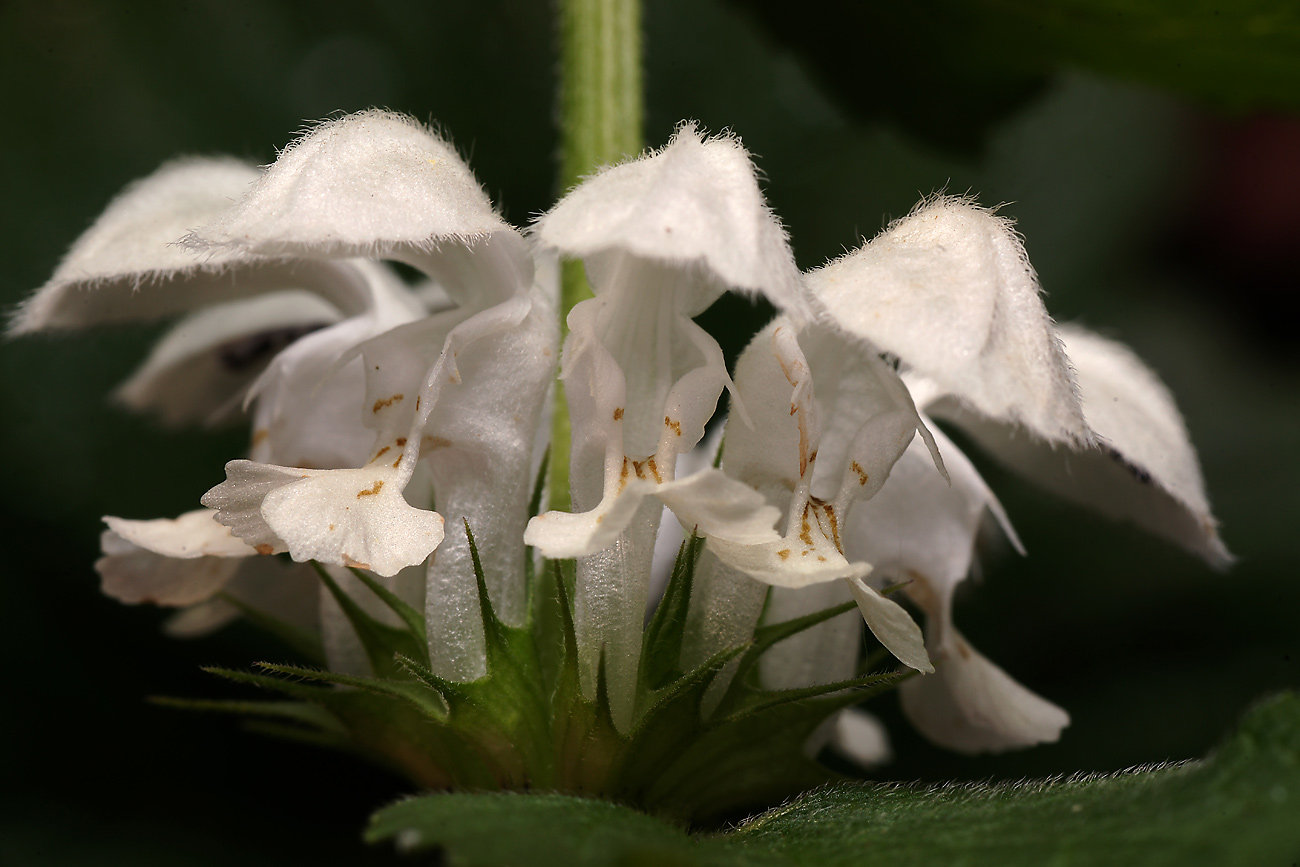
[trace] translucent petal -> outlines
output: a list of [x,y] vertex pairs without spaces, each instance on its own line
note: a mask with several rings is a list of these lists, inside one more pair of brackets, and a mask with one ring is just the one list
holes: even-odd
[[[276,557],[254,557],[239,561],[238,571],[222,590],[222,595],[234,597],[255,609],[309,633],[319,633],[319,594],[321,582],[313,569],[303,564],[287,563]],[[182,609],[165,622],[164,631],[172,638],[197,638],[211,633],[239,617],[239,609],[223,598],[214,598]]]
[[857,250],[805,276],[808,286],[825,310],[825,323],[900,358],[909,368],[937,382],[944,391],[985,416],[1020,424],[1034,436],[1053,442],[1090,443],[1093,435],[1084,420],[1070,367],[1041,300],[1037,279],[1010,222],[962,198],[939,196],[923,201],[912,213],[890,225],[885,232]]
[[976,651],[954,630],[949,630],[949,639],[935,657],[935,674],[908,680],[899,687],[904,714],[921,733],[936,744],[962,753],[999,752],[1058,740],[1062,729],[1070,723],[1065,711],[1028,690]]
[[878,576],[888,576],[903,583],[920,578],[941,598],[949,599],[953,588],[970,574],[976,539],[986,512],[993,514],[1014,546],[1021,551],[1020,543],[1001,506],[969,460],[940,430],[932,434],[944,456],[951,481],[945,480],[936,471],[927,448],[916,439],[893,468],[890,479],[872,499],[856,504],[841,529],[847,556],[871,562]]
[[217,423],[237,409],[248,386],[261,374],[272,357],[301,336],[340,320],[339,311],[319,297],[299,289],[216,305],[183,319],[159,341],[144,364],[114,392],[117,399],[134,410],[156,412],[165,424]]
[[[834,682],[851,678],[855,675],[861,648],[863,619],[859,612],[849,611],[777,643],[759,659],[761,683],[768,689],[787,689]],[[846,581],[832,581],[797,589],[775,587],[771,590],[763,620],[765,624],[778,623],[809,614],[852,600],[852,595]]]
[[830,733],[829,742],[832,748],[861,767],[869,769],[888,763],[893,757],[887,730],[876,716],[856,708],[847,708],[836,715]]
[[1206,496],[1199,463],[1180,414],[1169,392],[1156,375],[1128,348],[1077,326],[1064,326],[1060,332],[1077,373],[1086,418],[1099,437],[1096,448],[1069,452],[1050,450],[989,419],[983,419],[940,399],[933,400],[935,412],[957,423],[998,458],[1049,490],[1118,519],[1128,520],[1191,551],[1218,568],[1226,567],[1233,559],[1220,538]]
[[189,159],[166,164],[152,175],[127,187],[71,248],[51,279],[17,310],[10,327],[12,334],[154,319],[270,291],[306,288],[320,295],[346,315],[365,310],[369,291],[354,270],[325,262],[267,259],[234,249],[197,253],[176,243],[186,231],[215,218],[239,198],[259,174],[252,168],[230,159]]
[[858,578],[851,578],[848,582],[855,600],[869,629],[885,648],[907,666],[927,674],[934,671],[925,647],[925,641],[920,629],[908,613],[899,605],[881,594]]
[[[232,579],[240,566],[242,555],[255,553],[234,538],[232,543],[213,538],[218,535],[200,526],[204,523],[218,526],[222,535],[229,537],[229,531],[212,522],[211,513],[203,509],[174,521],[135,522],[111,519],[123,532],[161,548],[185,551],[180,557],[158,553],[111,530],[102,533],[101,544],[104,555],[94,564],[102,579],[101,589],[105,594],[128,604],[148,603],[167,606],[188,606],[212,598]],[[243,554],[224,553],[238,544]],[[223,552],[211,555],[203,549]]]

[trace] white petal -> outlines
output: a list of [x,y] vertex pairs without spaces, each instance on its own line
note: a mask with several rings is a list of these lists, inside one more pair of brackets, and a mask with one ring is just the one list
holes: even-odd
[[21,307],[10,326],[13,334],[158,316],[195,306],[178,297],[179,293],[144,293],[146,300],[126,303],[139,287],[179,275],[194,276],[220,269],[220,263],[203,264],[193,253],[173,245],[185,232],[209,220],[239,197],[258,176],[257,170],[233,159],[188,159],[167,163],[153,174],[130,185],[116,197],[97,221],[74,243],[49,282]]
[[[675,565],[678,553],[686,537],[686,530],[673,516],[671,511],[666,506],[662,511],[656,535],[649,602],[647,610],[648,617],[663,595]],[[724,423],[716,423],[707,434],[691,451],[679,456],[675,472],[675,477],[682,478],[711,467],[715,462],[722,439]]]
[[[862,616],[856,611],[848,611],[777,643],[759,659],[761,682],[767,689],[790,689],[845,680],[855,676],[862,643]],[[832,581],[797,589],[775,587],[771,589],[763,619],[764,624],[779,623],[826,609],[853,599],[846,581]]]
[[231,581],[244,558],[257,554],[254,550],[232,535],[228,528],[216,522],[212,511],[204,509],[190,512],[173,519],[134,521],[109,516],[104,519],[111,529],[102,535],[101,544],[105,555],[96,564],[105,594],[129,604],[144,602],[168,606],[188,606],[210,599]]
[[[769,587],[751,578],[744,573],[726,566],[708,549],[701,553],[695,571],[681,653],[681,665],[688,671],[701,665],[714,655],[726,649],[739,646],[751,639],[768,597]],[[707,717],[716,708],[730,685],[739,665],[739,659],[734,661],[716,674],[701,702],[702,714]]]
[[162,555],[131,543],[111,531],[105,531],[100,539],[104,555],[94,564],[102,579],[101,590],[107,595],[127,604],[147,603],[170,606],[187,606],[209,599],[221,590],[234,576],[240,565],[240,560],[228,557],[210,556],[182,559]]
[[246,460],[230,461],[226,466],[227,480],[207,492],[201,499],[202,504],[218,512],[216,520],[230,528],[231,533],[262,554],[282,553],[288,550],[287,545],[271,528],[263,518],[261,512],[262,502],[266,495],[280,487],[294,481],[308,478],[303,470],[266,465]]
[[924,673],[932,673],[934,669],[927,654],[923,634],[911,616],[900,606],[855,577],[849,580],[850,589],[868,627],[885,648],[907,666]]
[[674,512],[682,526],[712,540],[723,540],[737,544],[761,544],[780,540],[772,525],[782,516],[777,508],[768,504],[760,493],[715,469],[709,468],[682,479],[656,486],[654,494]]
[[536,548],[548,559],[566,559],[591,555],[613,544],[626,529],[647,496],[653,492],[654,484],[638,483],[634,480],[618,495],[606,498],[595,509],[576,513],[551,511],[535,516],[529,521],[524,537],[524,544]]
[[[420,455],[430,471],[437,507],[451,525],[429,569],[426,617],[436,672],[462,681],[482,675],[481,620],[477,617],[478,591],[463,522],[473,531],[491,602],[498,617],[511,626],[523,626],[527,615],[523,540],[535,477],[534,462],[535,438],[553,381],[558,350],[558,319],[550,305],[536,295],[522,320],[461,345],[458,328],[451,341],[460,382],[443,384],[423,432]],[[495,308],[476,315],[486,320],[499,313],[503,322],[514,321],[512,312]],[[465,329],[486,327],[483,322],[468,321]]]
[[816,386],[817,417],[822,421],[816,448],[818,471],[813,483],[813,493],[834,503],[837,512],[843,517],[853,502],[870,499],[884,485],[893,466],[919,430],[940,475],[946,477],[942,459],[905,386],[894,370],[878,358],[875,352],[823,327],[811,326],[799,334],[799,341]]
[[[462,303],[492,282],[505,282],[495,300],[501,300],[532,283],[532,265],[523,240],[498,216],[467,166],[451,146],[415,119],[385,111],[371,110],[325,122],[288,146],[244,199],[186,239],[188,247],[210,251],[236,250],[263,256],[329,257],[363,256],[401,259],[421,267]],[[466,291],[467,246],[484,249],[485,267],[497,277]]]
[[1075,451],[1053,450],[1016,434],[1015,430],[963,411],[938,398],[932,400],[936,412],[958,424],[1001,461],[1057,494],[1120,520],[1126,520],[1180,545],[1220,569],[1234,560],[1217,534],[1217,523],[1210,511],[1198,460],[1181,416],[1166,386],[1129,348],[1076,326],[1063,326],[1060,332],[1077,373],[1086,418],[1099,437],[1097,447]]
[[299,290],[295,290],[217,305],[183,319],[160,340],[144,364],[115,392],[116,399],[135,410],[156,412],[166,424],[214,423],[237,407],[244,392],[275,354],[304,334],[338,321],[339,311],[318,296]]
[[1029,691],[976,651],[954,630],[948,647],[935,657],[935,674],[908,680],[899,687],[904,714],[921,733],[936,744],[963,753],[997,752],[1057,741],[1063,728],[1069,724],[1069,716],[1065,711]]
[[[241,561],[237,573],[223,588],[222,595],[235,597],[254,608],[309,633],[319,633],[318,599],[321,582],[313,570],[301,564],[286,563],[275,557],[256,557]],[[240,617],[240,610],[223,598],[213,598],[180,610],[165,622],[164,631],[169,637],[185,639],[204,637]]]
[[[801,588],[842,578],[861,577],[870,573],[871,565],[861,562],[851,563],[829,544],[803,546],[788,537],[762,543],[737,543],[724,539],[710,539],[706,545],[725,565],[743,572],[756,580],[773,586],[787,588]],[[818,541],[827,538],[814,531],[808,537]]]
[[229,528],[215,521],[216,513],[208,508],[186,513],[175,519],[161,519],[137,521],[108,516],[103,519],[117,536],[129,543],[167,557],[190,559],[206,556],[229,557],[245,557],[255,555],[256,551],[231,534]]
[[862,767],[868,769],[888,763],[893,757],[887,730],[876,716],[856,708],[846,708],[835,717],[830,736],[830,745],[838,752]]
[[728,421],[724,442],[724,465],[728,474],[761,489],[769,486],[793,490],[798,486],[816,449],[819,430],[812,388],[812,374],[797,340],[794,325],[783,317],[779,317],[757,334],[735,363],[735,383],[745,415],[733,414]]
[[784,233],[763,199],[751,161],[738,140],[727,136],[705,140],[693,124],[683,125],[662,150],[602,170],[585,180],[536,223],[535,230],[542,242],[561,251],[566,256],[586,259],[594,288],[600,293],[607,268],[603,255],[617,251],[676,266],[691,285],[690,298],[680,310],[689,317],[703,311],[723,290],[732,289],[761,293],[780,308],[807,319],[807,303]]
[[1093,438],[1081,410],[1070,368],[1039,295],[1037,279],[1010,222],[964,199],[939,195],[925,201],[859,250],[806,275],[808,287],[825,308],[827,324],[901,358],[910,368],[937,382],[943,390],[986,416],[1020,424],[1036,436],[1053,442],[1088,443]]
[[233,160],[187,160],[168,164],[154,174],[131,185],[116,198],[97,222],[75,243],[51,280],[18,310],[10,326],[13,334],[132,321],[145,321],[264,292],[300,288],[315,291],[347,315],[365,310],[369,292],[354,270],[325,262],[271,260],[240,250],[206,251],[202,256],[175,243],[188,229],[217,217],[257,178],[257,171]]
[[303,337],[278,354],[248,391],[249,399],[257,398],[252,457],[259,462],[314,468],[353,467],[369,462],[375,443],[372,403],[365,398],[365,372],[356,347],[375,336],[408,322],[420,314],[418,304],[393,273],[379,264],[349,259],[336,265],[354,270],[368,295],[365,312]]
[[547,558],[560,559],[589,555],[612,544],[628,525],[646,497],[657,497],[673,511],[682,526],[719,543],[743,547],[765,544],[777,545],[782,541],[771,527],[780,517],[779,510],[769,505],[758,492],[714,469],[708,469],[683,479],[661,483],[629,474],[620,491],[604,499],[596,509],[580,513],[549,512],[531,519],[525,537],[525,544],[537,547]]
[[887,575],[899,581],[924,580],[931,592],[946,600],[954,587],[970,573],[976,539],[986,512],[993,514],[1014,546],[1020,551],[1020,544],[999,502],[966,456],[937,428],[933,435],[944,456],[951,483],[937,473],[925,445],[916,439],[894,466],[888,482],[872,499],[858,503],[851,511],[841,530],[847,556],[872,562],[877,575]]
[[416,509],[404,501],[401,491],[406,479],[389,466],[369,466],[358,469],[308,470],[260,465],[245,460],[227,463],[228,480],[210,491],[203,498],[204,504],[219,511],[218,519],[255,547],[268,544],[276,550],[288,550],[295,562],[313,561],[368,569],[382,576],[392,576],[405,567],[422,563],[443,539],[442,519],[437,513]]

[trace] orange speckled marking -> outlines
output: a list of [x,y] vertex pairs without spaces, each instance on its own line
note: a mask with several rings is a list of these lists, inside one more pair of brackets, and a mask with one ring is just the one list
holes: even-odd
[[618,407],[613,412],[613,421],[621,421],[624,415],[624,407]]
[[868,475],[856,460],[851,462],[850,468],[859,476],[859,485],[866,486],[868,479]]
[[255,550],[262,555],[271,555],[274,551],[273,546],[263,543],[255,546]]
[[672,429],[676,435],[680,437],[682,434],[680,421],[673,420],[669,417],[665,416],[664,421],[664,425]]
[[359,491],[356,498],[359,499],[365,496],[378,495],[384,484],[383,480],[376,480],[370,489]]
[[404,394],[399,393],[393,395],[389,398],[377,400],[372,408],[372,412],[376,414],[385,408],[404,399]]

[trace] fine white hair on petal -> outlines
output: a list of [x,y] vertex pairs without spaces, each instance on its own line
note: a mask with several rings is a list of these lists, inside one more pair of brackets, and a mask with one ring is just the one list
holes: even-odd
[[583,181],[534,225],[539,241],[569,257],[586,259],[596,292],[602,291],[600,276],[606,255],[619,251],[670,265],[689,273],[697,285],[683,314],[696,316],[727,288],[762,294],[781,309],[804,321],[810,316],[804,290],[783,229],[763,198],[752,162],[739,140],[730,136],[705,138],[694,123],[683,123],[666,146],[641,157],[604,168]]
[[1038,280],[1011,222],[965,198],[939,195],[922,201],[909,215],[892,223],[882,234],[848,255],[805,275],[810,291],[824,310],[821,319],[833,328],[900,358],[908,367],[935,381],[944,391],[985,416],[1018,423],[1039,439],[1074,444],[1090,444],[1094,436],[1084,420],[1072,372],[1039,294]]
[[218,218],[187,237],[184,244],[196,250],[241,249],[263,255],[383,255],[402,248],[428,250],[445,241],[464,242],[514,230],[501,219],[464,161],[441,137],[411,117],[372,109],[321,123],[287,146],[246,196]]
[[230,281],[221,279],[227,262],[219,258],[202,259],[173,243],[188,231],[214,218],[247,190],[260,174],[255,168],[234,159],[188,158],[166,163],[154,173],[127,186],[69,250],[49,281],[17,309],[8,329],[11,335],[149,318],[188,309],[202,303],[176,296],[178,292],[149,291],[134,304],[126,303],[144,286],[159,290],[158,284],[176,276],[198,279],[202,287],[185,291],[213,298],[230,293]]

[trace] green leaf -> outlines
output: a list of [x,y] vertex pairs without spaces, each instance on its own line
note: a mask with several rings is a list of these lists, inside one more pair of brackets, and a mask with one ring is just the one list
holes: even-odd
[[591,865],[669,865],[702,863],[694,859],[695,842],[685,833],[672,825],[622,806],[603,801],[553,794],[524,795],[504,793],[435,795],[413,798],[385,808],[373,816],[365,837],[370,843],[392,840],[404,851],[425,851],[443,847],[448,853],[447,863],[461,867],[491,867],[509,865],[584,867]]
[[347,592],[343,591],[324,567],[313,560],[312,565],[347,617],[363,647],[376,676],[386,677],[403,674],[405,670],[394,661],[395,654],[401,654],[413,659],[428,661],[428,644],[409,631],[384,624],[367,613]]
[[353,676],[322,670],[261,662],[256,666],[280,675],[317,681],[369,691],[375,694],[399,699],[407,702],[429,718],[440,721],[446,717],[447,709],[439,693],[432,687],[419,683]]
[[412,634],[422,643],[427,643],[427,635],[425,619],[422,613],[417,611],[386,587],[360,569],[349,567],[349,571],[388,606],[401,620]]
[[643,687],[650,690],[660,690],[681,674],[680,660],[695,569],[703,544],[703,538],[692,534],[681,546],[663,596],[644,632],[640,671]]
[[466,867],[643,864],[781,867],[914,867],[931,864],[988,867],[1052,864],[1056,867],[1115,864],[1167,867],[1289,865],[1300,852],[1300,696],[1290,692],[1265,701],[1248,713],[1236,733],[1204,761],[1048,782],[930,786],[866,783],[842,784],[813,791],[724,833],[691,835],[675,825],[611,803],[562,795],[450,794],[412,798],[377,812],[366,835],[369,842],[393,841],[408,851],[444,850],[447,863]]

